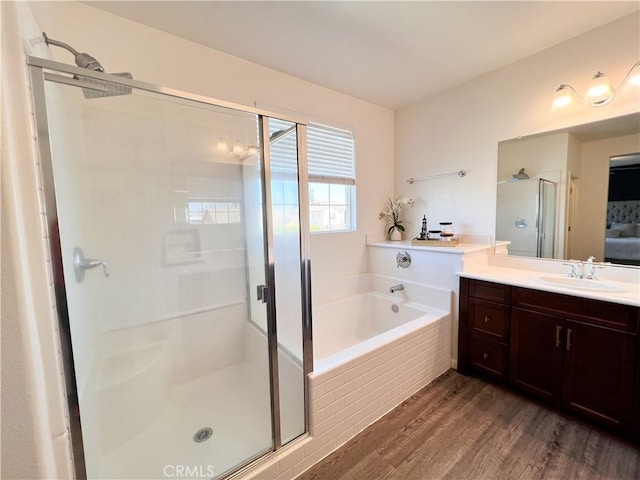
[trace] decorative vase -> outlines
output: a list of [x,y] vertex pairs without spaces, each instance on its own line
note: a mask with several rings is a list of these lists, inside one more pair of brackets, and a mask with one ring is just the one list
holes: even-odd
[[394,228],[390,235],[390,240],[393,241],[399,241],[402,239],[400,230]]

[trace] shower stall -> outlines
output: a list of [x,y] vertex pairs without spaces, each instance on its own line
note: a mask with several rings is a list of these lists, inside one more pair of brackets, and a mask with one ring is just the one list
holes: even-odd
[[524,175],[528,178],[518,179],[516,174],[512,180],[498,183],[497,194],[496,240],[509,241],[508,250],[511,255],[545,258],[554,258],[556,238],[555,230],[556,214],[556,184],[546,179],[529,179],[522,169],[519,175]]
[[[308,427],[306,379],[312,365],[308,230],[306,183],[306,122],[141,82],[125,74],[113,75],[32,57],[28,61],[31,75],[54,278],[71,415],[80,419],[74,438],[78,477],[119,479],[180,477],[223,478],[306,433]],[[286,136],[292,146],[283,158],[271,158],[270,143]]]

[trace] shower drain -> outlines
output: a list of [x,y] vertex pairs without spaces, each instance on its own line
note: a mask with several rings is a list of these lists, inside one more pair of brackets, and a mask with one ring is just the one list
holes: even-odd
[[195,442],[199,443],[203,442],[207,440],[211,437],[213,433],[212,429],[208,427],[205,427],[200,429],[194,434],[193,439]]

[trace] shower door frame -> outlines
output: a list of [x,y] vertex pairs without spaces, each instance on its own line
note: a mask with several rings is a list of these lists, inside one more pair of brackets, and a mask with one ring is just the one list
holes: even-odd
[[[282,447],[280,428],[280,404],[278,384],[278,347],[276,324],[274,239],[273,235],[269,139],[269,119],[274,118],[296,124],[298,164],[298,195],[300,230],[300,251],[302,332],[304,392],[304,430],[297,439],[309,433],[309,375],[313,370],[311,300],[311,271],[309,251],[308,170],[306,142],[307,120],[221,100],[106,73],[89,70],[33,56],[26,56],[30,76],[38,152],[43,193],[39,201],[43,204],[50,255],[54,258],[56,246],[60,244],[59,231],[50,227],[57,218],[56,196],[46,100],[45,83],[49,81],[78,87],[91,88],[82,82],[82,78],[100,80],[116,85],[161,95],[184,101],[186,105],[200,104],[228,109],[256,115],[260,128],[262,191],[262,205],[265,265],[265,277],[269,291],[267,306],[267,332],[271,397],[272,451],[250,458],[228,476],[233,476],[249,468],[256,461],[274,454]],[[59,320],[69,322],[66,294],[56,300],[56,309]],[[79,406],[77,384],[71,393],[65,385],[69,413]],[[84,455],[81,426],[76,432],[71,427],[71,438],[79,441]],[[74,461],[75,478],[86,478],[86,470],[80,470],[78,463]],[[73,352],[70,345],[71,368],[74,362]],[[49,265],[53,279],[53,265]]]

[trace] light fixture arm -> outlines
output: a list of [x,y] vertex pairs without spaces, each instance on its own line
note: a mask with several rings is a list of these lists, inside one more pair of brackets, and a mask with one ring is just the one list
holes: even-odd
[[578,98],[582,101],[584,101],[584,97],[578,93],[572,85],[568,84],[561,84],[556,90],[556,92],[560,91],[566,88],[570,89],[577,98]]
[[631,67],[619,86],[614,90],[617,91],[621,89],[625,86],[629,79],[632,73],[636,68],[640,68],[640,60],[639,60]]

